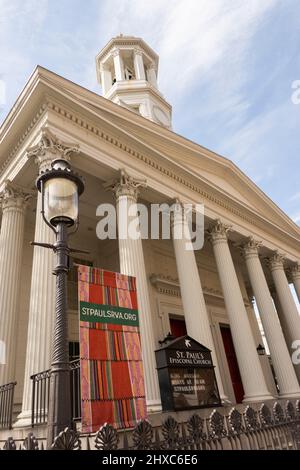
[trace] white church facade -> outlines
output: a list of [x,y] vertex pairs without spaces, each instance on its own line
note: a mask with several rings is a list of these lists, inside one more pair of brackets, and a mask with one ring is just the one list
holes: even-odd
[[[85,180],[85,191],[80,200],[80,229],[70,240],[70,246],[87,251],[72,261],[136,276],[148,414],[161,413],[161,401],[154,353],[166,335],[181,336],[186,333],[211,350],[220,394],[224,405],[259,403],[277,399],[300,399],[300,364],[292,360],[296,342],[300,340],[300,317],[298,307],[289,285],[293,283],[300,301],[300,228],[271,201],[257,186],[230,161],[172,131],[172,108],[157,88],[158,56],[141,38],[118,36],[110,41],[96,57],[97,76],[104,94],[100,96],[41,67],[37,67],[0,129],[0,180],[1,214],[0,247],[0,338],[4,360],[0,367],[0,387],[14,383],[14,430],[29,429],[32,423],[33,387],[32,376],[50,369],[55,305],[55,278],[52,273],[54,260],[53,251],[30,245],[30,241],[53,243],[53,233],[41,217],[41,199],[35,188],[35,178],[57,158],[66,158]],[[96,209],[100,203],[111,203],[122,209],[122,203],[171,204],[174,200],[195,205],[204,204],[205,241],[202,250],[186,251],[183,243],[174,239],[99,240],[96,235],[97,218]],[[76,267],[71,267],[69,278],[69,308],[68,313],[70,360],[78,357],[79,327],[77,300]],[[254,307],[255,300],[271,356],[259,355],[259,348],[263,341]]]

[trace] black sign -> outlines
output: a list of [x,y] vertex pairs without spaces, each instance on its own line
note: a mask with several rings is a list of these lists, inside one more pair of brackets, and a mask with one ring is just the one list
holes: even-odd
[[221,404],[210,350],[187,335],[171,342],[156,352],[156,356],[163,410],[181,410],[195,408],[220,406]]

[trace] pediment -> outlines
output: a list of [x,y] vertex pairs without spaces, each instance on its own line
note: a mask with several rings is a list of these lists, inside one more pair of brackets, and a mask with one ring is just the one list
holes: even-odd
[[[300,239],[300,228],[282,211],[241,171],[229,160],[183,137],[107,100],[102,97],[42,68],[37,68],[7,119],[2,126],[0,132],[0,144],[2,149],[11,122],[11,130],[16,119],[15,115],[19,112],[21,117],[23,102],[30,108],[30,102],[34,103],[45,98],[45,95],[56,97],[58,101],[63,102],[66,108],[71,107],[108,132],[111,137],[123,142],[131,148],[136,149],[148,156],[153,156],[162,164],[181,174],[185,172],[187,178],[191,178],[199,187],[203,187],[220,199],[231,202],[235,207],[239,206],[241,211],[246,210],[277,227],[298,240]],[[15,130],[10,133],[14,139]]]
[[145,129],[145,122],[142,127],[121,120],[113,120],[134,138],[144,142],[147,152],[149,147],[156,151],[163,157],[185,169],[198,178],[200,185],[204,184],[220,196],[233,201],[240,206],[248,209],[265,220],[288,231],[292,231],[294,236],[299,239],[300,233],[300,228],[253,182],[230,160],[214,153],[205,148],[178,135],[165,130],[154,124],[149,129]]

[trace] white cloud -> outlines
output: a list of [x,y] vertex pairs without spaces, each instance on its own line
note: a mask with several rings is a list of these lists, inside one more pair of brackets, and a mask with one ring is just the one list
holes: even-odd
[[48,4],[48,0],[25,0],[21,2],[17,0],[0,0],[0,70],[1,78],[5,83],[6,94],[5,95],[5,100],[9,100],[11,104],[25,84],[24,77],[25,70],[27,78],[33,69],[31,62],[30,52],[35,45],[35,40],[40,32],[46,17]]

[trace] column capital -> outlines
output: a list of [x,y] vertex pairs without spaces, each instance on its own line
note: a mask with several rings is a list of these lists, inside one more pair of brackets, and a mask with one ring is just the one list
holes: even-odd
[[115,48],[112,52],[112,54],[111,52],[113,58],[117,57],[117,55],[118,57],[120,53],[120,49],[119,48]]
[[291,276],[293,281],[298,280],[300,280],[300,263],[296,263],[295,265],[291,266],[290,270]]
[[259,255],[259,249],[263,242],[255,240],[253,236],[250,236],[247,241],[243,244],[241,246],[242,253],[245,259],[253,258],[257,258]]
[[156,66],[155,62],[151,62],[147,67],[147,70],[154,70],[156,73]]
[[3,212],[9,210],[19,210],[24,211],[26,208],[30,200],[34,195],[34,191],[26,189],[8,180],[4,183],[4,187],[0,194],[0,205],[2,208]]
[[134,54],[137,55],[142,56],[143,53],[141,49],[137,47],[135,47],[134,50]]
[[180,199],[176,198],[172,201],[172,205],[170,206],[170,210],[168,213],[170,217],[170,221],[171,225],[173,228],[178,225],[182,226],[188,223],[188,218],[191,214],[191,210],[190,206],[185,203]]
[[136,200],[137,200],[139,193],[140,187],[146,187],[146,180],[140,179],[135,178],[131,176],[123,169],[120,172],[120,176],[116,179],[105,184],[104,183],[104,188],[108,191],[112,191],[117,199],[122,196],[128,196]]
[[102,63],[100,63],[100,72],[104,72],[109,70],[109,68],[108,64]]
[[58,158],[64,159],[70,162],[71,154],[79,153],[79,147],[77,144],[64,142],[57,138],[48,128],[43,128],[40,140],[38,144],[32,147],[27,150],[27,155],[28,159],[33,158],[35,162],[38,165],[40,173],[50,168],[52,161]]
[[277,251],[267,259],[268,267],[269,267],[271,271],[280,270],[284,270],[284,266],[285,256]]
[[230,225],[225,224],[219,219],[217,219],[210,227],[207,232],[209,240],[214,244],[220,242],[227,242],[228,238],[228,232],[232,229]]

